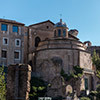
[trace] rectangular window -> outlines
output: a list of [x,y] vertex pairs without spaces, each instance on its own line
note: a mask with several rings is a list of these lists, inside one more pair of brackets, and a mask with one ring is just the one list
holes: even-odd
[[18,26],[13,25],[13,32],[17,32],[18,34]]
[[3,31],[7,31],[7,24],[1,24],[1,30]]
[[15,42],[15,46],[20,47],[21,44],[21,40],[20,39],[16,39]]
[[3,38],[3,45],[8,45],[8,38],[4,37]]
[[19,44],[19,40],[18,41],[17,39],[16,44],[18,47],[20,43]]
[[66,37],[66,30],[64,28],[63,32],[63,36]]
[[85,83],[85,90],[88,90],[88,78],[86,78],[84,79]]
[[20,52],[16,50],[15,52],[14,50],[14,58],[17,60],[21,59],[20,58]]
[[62,36],[61,35],[61,29],[58,29],[58,37]]
[[2,58],[7,58],[7,51],[6,50],[2,50],[1,54],[2,52],[1,56],[2,54]]

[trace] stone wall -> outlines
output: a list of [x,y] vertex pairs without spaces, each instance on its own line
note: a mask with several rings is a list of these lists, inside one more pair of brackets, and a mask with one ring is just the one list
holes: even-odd
[[62,68],[64,68],[65,72],[68,73],[71,71],[73,66],[79,65],[78,58],[79,60],[78,56],[79,58],[78,54],[78,50],[74,50],[64,49],[57,49],[53,50],[47,50],[39,51],[37,54],[36,59],[36,63],[37,69],[39,67],[41,63],[45,60],[50,60],[55,57],[57,57],[61,59],[62,59]]
[[54,26],[53,27],[54,24],[48,21],[46,22],[44,22],[39,24],[35,24],[31,26],[27,27],[29,28],[28,31],[28,42],[26,38],[25,40],[29,43],[27,43],[28,47],[28,53],[26,50],[25,53],[26,54],[28,55],[28,58],[24,58],[29,60],[26,61],[33,60],[30,58],[30,54],[32,54],[32,52],[36,49],[35,44],[35,40],[37,37],[40,38],[40,41],[44,40],[48,38],[50,38],[54,36],[53,34],[53,30]]
[[29,100],[30,85],[31,73],[31,66],[27,65],[21,65],[23,64],[19,65],[21,64],[17,65],[19,64],[15,65],[11,65],[8,67],[7,82],[7,100]]
[[[50,39],[49,40],[40,42],[40,43],[35,53],[35,60],[36,66],[33,66],[34,71],[36,71],[36,73],[35,75],[39,76],[37,77],[42,77],[45,81],[49,82],[52,86],[51,87],[48,91],[48,96],[55,97],[60,96],[58,95],[66,96],[66,85],[74,85],[73,89],[77,91],[77,95],[79,95],[81,90],[85,89],[84,78],[85,78],[84,76],[88,76],[87,77],[89,81],[89,89],[90,91],[92,86],[90,83],[91,83],[91,79],[90,78],[94,73],[92,69],[92,64],[91,55],[87,50],[86,52],[85,47],[83,43],[82,42],[69,39],[59,38],[56,39],[54,38]],[[65,73],[69,73],[68,74],[72,73],[73,69],[73,66],[77,66],[77,65],[84,69],[84,75],[81,81],[81,79],[75,83],[73,80],[68,83],[67,81],[65,85],[62,83],[64,83],[61,77],[61,75],[60,73],[62,68],[64,69]],[[78,87],[77,85],[78,83]]]
[[79,64],[80,62],[80,67],[87,69],[93,70],[92,69],[92,58],[90,53],[80,51],[80,60]]

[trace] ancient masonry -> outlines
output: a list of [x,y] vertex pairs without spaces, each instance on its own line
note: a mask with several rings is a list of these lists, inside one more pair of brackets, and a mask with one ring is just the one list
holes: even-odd
[[8,68],[7,83],[7,100],[29,100],[30,85],[31,73],[31,66],[27,65],[18,64],[16,65],[10,65]]
[[[62,20],[59,20],[61,21],[56,24],[55,23],[54,30],[54,37],[52,38],[47,39],[43,41],[41,41],[36,49],[33,53],[33,58],[34,58],[32,62],[33,62],[33,74],[34,72],[36,76],[41,78],[50,84],[51,84],[51,86],[48,91],[47,94],[48,96],[53,97],[61,96],[66,97],[67,93],[66,90],[68,85],[72,86],[73,84],[73,82],[65,82],[65,84],[63,84],[63,81],[60,73],[62,68],[64,70],[66,74],[71,74],[69,73],[73,72],[73,67],[75,66],[79,66],[84,69],[84,74],[82,78],[79,83],[74,84],[73,90],[74,90],[76,91],[77,95],[80,95],[80,93],[83,89],[84,90],[88,89],[88,91],[95,89],[95,85],[94,87],[95,82],[94,75],[94,71],[92,65],[91,55],[87,50],[87,48],[86,43],[90,46],[90,44],[89,42],[84,42],[83,44],[77,37],[78,31],[76,30],[68,32],[68,28],[66,24],[67,23],[62,22]],[[79,84],[78,86],[76,85]]]

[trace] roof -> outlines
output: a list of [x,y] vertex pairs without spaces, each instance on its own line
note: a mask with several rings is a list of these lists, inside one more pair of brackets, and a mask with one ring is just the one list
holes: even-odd
[[60,18],[60,22],[56,23],[54,27],[67,27],[66,23],[61,21],[63,20],[61,19]]
[[41,24],[49,22],[54,25],[55,25],[52,21],[48,20],[46,21],[40,22],[35,24],[29,25],[29,27]]
[[4,19],[0,19],[0,22],[9,23],[14,24],[23,25],[24,26],[26,24],[18,22],[14,20]]

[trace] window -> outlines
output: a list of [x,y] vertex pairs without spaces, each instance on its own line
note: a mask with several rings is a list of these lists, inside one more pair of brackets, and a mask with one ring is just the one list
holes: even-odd
[[2,54],[2,58],[7,58],[7,51],[6,50],[2,50],[1,54],[2,52],[1,56]]
[[56,29],[54,32],[54,37],[56,37]]
[[14,51],[14,57],[16,60],[20,60],[20,51],[16,51],[18,50]]
[[4,37],[3,38],[3,45],[8,45],[8,38]]
[[47,26],[47,29],[49,29],[49,26]]
[[71,58],[70,60],[70,55],[68,55],[68,62],[70,62]]
[[66,30],[64,28],[63,32],[63,36],[66,37]]
[[39,37],[36,37],[35,40],[35,47],[38,47],[38,45],[41,40]]
[[88,78],[86,78],[84,79],[85,83],[85,90],[88,90]]
[[1,24],[1,30],[3,31],[7,31],[7,24]]
[[13,32],[17,32],[18,34],[18,26],[14,26],[13,24]]
[[61,29],[58,29],[58,37],[62,36],[61,35]]
[[15,42],[15,46],[20,47],[21,44],[21,40],[20,39],[16,39]]

